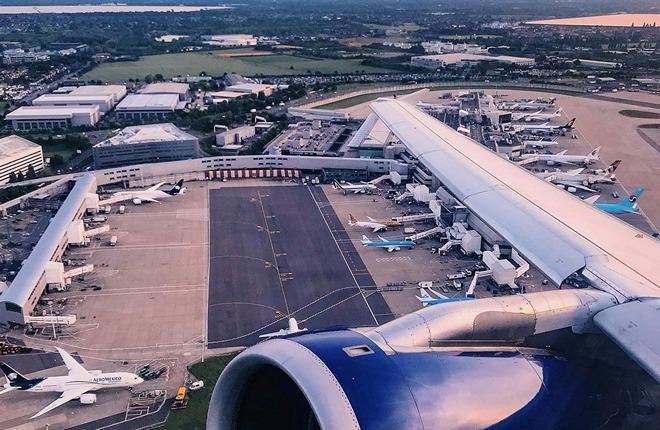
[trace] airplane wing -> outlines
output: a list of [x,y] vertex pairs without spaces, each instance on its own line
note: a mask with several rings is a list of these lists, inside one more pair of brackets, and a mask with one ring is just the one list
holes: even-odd
[[599,199],[600,195],[596,195],[594,196],[593,196],[583,199],[584,202],[594,205],[593,204]]
[[368,216],[366,217],[369,221],[373,222],[377,222],[376,220]]
[[62,349],[56,346],[57,351],[61,356],[69,372],[69,376],[75,376],[83,378],[89,377],[89,372],[68,353]]
[[567,150],[563,150],[556,154],[557,155],[559,156],[564,155],[567,153]]
[[62,393],[59,398],[54,401],[31,417],[30,420],[38,417],[49,412],[54,409],[70,401],[79,397],[83,394],[90,390],[86,387],[84,388],[80,388],[68,390]]
[[381,236],[379,235],[377,236],[381,241],[386,242],[387,242],[389,241],[385,239]]
[[428,290],[437,297],[443,299],[449,298],[448,297],[429,287]]
[[153,198],[140,198],[140,200],[152,202],[156,203],[160,203],[159,201]]
[[579,168],[577,169],[573,169],[566,172],[564,173],[572,176],[580,174],[585,169],[583,168]]
[[161,182],[147,189],[146,191],[155,191],[157,190],[167,182]]
[[386,228],[386,226],[381,224],[381,225],[376,226],[373,228],[373,232],[375,233],[381,231]]
[[551,181],[556,184],[560,184],[568,187],[572,187],[580,190],[589,192],[594,193],[598,192],[597,191],[589,187],[579,184],[573,183],[566,181]]
[[0,395],[13,391],[18,389],[18,387],[12,386],[9,387],[4,389],[5,390],[0,391]]

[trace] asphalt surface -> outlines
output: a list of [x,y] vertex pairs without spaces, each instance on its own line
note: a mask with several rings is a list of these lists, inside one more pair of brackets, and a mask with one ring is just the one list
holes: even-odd
[[[345,259],[311,191],[309,187],[266,187],[210,189],[210,262],[208,342],[210,348],[251,345],[259,341],[258,335],[273,332],[286,327],[288,317],[296,317],[300,326],[311,330],[339,326],[347,327],[372,326],[378,322],[358,285],[374,285],[357,253],[349,259]],[[333,209],[328,206],[323,211],[326,215]]]

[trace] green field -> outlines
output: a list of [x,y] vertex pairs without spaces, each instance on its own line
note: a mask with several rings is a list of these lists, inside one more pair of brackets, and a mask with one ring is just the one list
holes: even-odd
[[204,380],[204,388],[190,393],[190,398],[187,408],[182,410],[172,411],[169,416],[166,423],[162,428],[166,430],[178,430],[182,429],[191,430],[201,430],[205,428],[207,412],[212,392],[217,380],[219,376],[226,366],[236,355],[232,354],[230,355],[220,356],[211,358],[202,363],[198,363],[190,366],[190,372],[199,380]]
[[385,69],[361,65],[359,59],[333,59],[300,57],[284,54],[276,54],[268,56],[240,57],[219,57],[210,52],[194,52],[146,56],[137,61],[125,62],[103,63],[82,76],[82,80],[98,80],[118,83],[127,81],[131,78],[143,78],[147,75],[162,74],[166,79],[179,75],[196,75],[203,71],[212,76],[219,76],[225,73],[235,73],[247,76],[262,75],[286,75],[303,74],[319,72],[324,74],[339,73],[347,73],[356,71],[375,72],[389,72]]

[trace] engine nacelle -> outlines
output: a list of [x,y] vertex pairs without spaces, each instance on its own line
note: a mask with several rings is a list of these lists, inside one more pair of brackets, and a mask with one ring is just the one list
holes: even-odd
[[132,200],[135,205],[139,205],[142,204],[142,200],[138,198],[135,198]]
[[207,422],[208,430],[235,429],[321,429],[325,430],[474,429],[492,428],[505,429],[533,428],[537,429],[580,428],[580,417],[585,415],[578,399],[588,396],[579,371],[570,363],[538,350],[520,351],[510,348],[468,349],[427,348],[417,347],[394,350],[376,343],[365,335],[349,330],[313,333],[265,341],[244,351],[231,362],[220,377],[212,395]]
[[97,398],[96,394],[91,393],[87,393],[80,396],[79,401],[82,404],[90,405],[91,404],[95,404],[97,400]]

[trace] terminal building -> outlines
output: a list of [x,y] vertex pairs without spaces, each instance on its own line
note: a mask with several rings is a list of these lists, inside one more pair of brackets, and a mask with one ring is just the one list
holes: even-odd
[[11,173],[18,173],[27,174],[30,165],[37,172],[43,170],[44,166],[42,147],[28,140],[18,136],[14,135],[0,138],[0,184],[8,183]]
[[129,127],[125,128],[114,136],[95,145],[93,149],[94,164],[97,169],[143,163],[162,162],[190,159],[200,157],[199,143],[197,138],[179,129],[171,123],[164,123]]
[[88,173],[77,180],[56,215],[51,219],[47,228],[27,259],[23,263],[21,268],[9,287],[0,296],[0,323],[7,325],[13,324],[20,325],[26,324],[38,301],[48,285],[57,282],[61,282],[63,278],[63,264],[59,261],[70,241],[68,236],[78,231],[82,223],[81,220],[89,207],[98,206],[98,197],[95,193],[96,189],[96,178]]
[[14,130],[27,130],[50,129],[75,127],[86,126],[93,126],[100,120],[100,111],[98,106],[22,106],[6,115],[5,119],[11,122]]
[[173,113],[178,109],[185,107],[185,102],[180,103],[179,94],[129,94],[116,106],[115,111],[118,119],[135,119],[164,118]]

